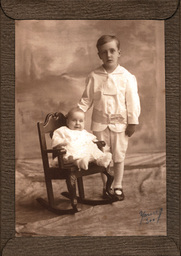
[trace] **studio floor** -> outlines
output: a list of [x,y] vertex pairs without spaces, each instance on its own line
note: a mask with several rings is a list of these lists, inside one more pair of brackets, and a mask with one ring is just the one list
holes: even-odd
[[[16,211],[15,215],[16,221],[16,237],[43,236],[145,236],[167,236],[166,215],[166,176],[165,155],[159,154],[149,157],[149,160],[152,166],[148,164],[148,157],[140,157],[142,165],[138,168],[130,167],[130,163],[140,163],[139,156],[131,156],[127,161],[127,168],[125,168],[123,189],[124,187],[125,201],[115,202],[111,204],[94,206],[79,204],[80,211],[75,214],[59,216],[43,208],[36,200],[37,197],[41,197],[46,198],[46,191],[41,160],[40,159],[32,160],[21,160],[16,163]],[[102,192],[102,184],[100,174],[84,177],[85,194],[90,198],[101,198]],[[69,200],[62,196],[60,192],[67,191],[65,181],[53,181],[55,197],[62,207],[70,208]]]

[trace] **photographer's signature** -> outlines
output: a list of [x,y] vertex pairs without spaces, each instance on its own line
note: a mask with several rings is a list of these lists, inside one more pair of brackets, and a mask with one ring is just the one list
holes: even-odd
[[158,210],[150,212],[147,213],[147,212],[141,210],[139,213],[141,218],[140,222],[140,226],[142,224],[157,223],[159,222],[163,209],[164,208],[160,208],[160,210]]

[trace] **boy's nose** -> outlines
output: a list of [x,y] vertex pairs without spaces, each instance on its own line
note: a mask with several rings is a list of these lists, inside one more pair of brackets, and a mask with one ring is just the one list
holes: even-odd
[[109,50],[107,53],[107,57],[110,57],[111,56],[111,52]]

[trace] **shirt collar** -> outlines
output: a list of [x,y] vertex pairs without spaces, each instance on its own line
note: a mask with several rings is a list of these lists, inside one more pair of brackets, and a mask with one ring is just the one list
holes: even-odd
[[96,72],[94,73],[103,74],[123,74],[125,69],[121,66],[120,67],[119,63],[115,70],[111,73],[107,73],[107,72],[102,65],[94,71]]

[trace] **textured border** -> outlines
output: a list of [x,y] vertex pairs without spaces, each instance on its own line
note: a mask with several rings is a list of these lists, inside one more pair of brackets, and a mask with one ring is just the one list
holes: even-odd
[[[0,93],[1,102],[1,144],[1,181],[0,191],[1,199],[1,224],[1,246],[3,250],[2,256],[10,256],[15,254],[19,256],[40,255],[54,255],[63,256],[78,255],[97,256],[129,255],[174,256],[180,255],[180,223],[181,219],[180,202],[180,197],[179,154],[180,143],[179,142],[179,118],[180,104],[179,85],[180,63],[180,42],[179,35],[180,9],[177,1],[160,0],[155,1],[137,0],[125,1],[127,0],[97,0],[87,1],[79,0],[75,1],[35,0],[16,0],[14,1],[6,0],[1,1],[2,7],[0,11],[1,17],[1,89]],[[15,35],[15,23],[14,19],[128,19],[138,20],[141,19],[165,19],[165,40],[166,80],[166,128],[167,144],[166,146],[167,154],[167,237],[97,237],[57,237],[15,238],[15,175],[14,171],[15,167],[15,111],[14,107],[15,101]]]
[[68,0],[70,1],[61,0],[1,0],[1,5],[4,11],[7,16],[13,19],[69,19],[96,19],[100,20],[106,19],[110,19],[114,20],[119,19],[125,20],[132,19],[167,19],[174,15],[178,8],[179,4],[179,0],[158,0],[154,1],[138,0],[84,0]]

